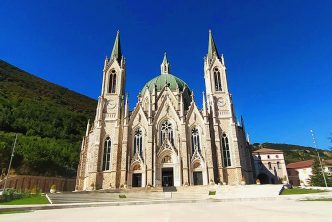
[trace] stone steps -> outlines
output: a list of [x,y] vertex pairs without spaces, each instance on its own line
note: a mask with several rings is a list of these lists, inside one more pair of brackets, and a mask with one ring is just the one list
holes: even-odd
[[[283,185],[256,185],[234,186],[219,186],[215,185],[213,186],[178,187],[176,188],[162,189],[165,191],[154,189],[147,190],[145,189],[131,189],[118,191],[114,190],[108,190],[84,192],[75,192],[48,194],[49,197],[54,204],[65,203],[77,203],[100,202],[116,202],[133,201],[156,200],[202,200],[210,198],[209,191],[216,191],[216,195],[212,198],[219,199],[250,198],[258,198],[277,197]],[[127,198],[120,198],[121,195],[125,195]]]

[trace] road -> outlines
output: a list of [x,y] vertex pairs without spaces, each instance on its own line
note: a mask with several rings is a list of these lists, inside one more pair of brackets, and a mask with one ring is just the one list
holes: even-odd
[[182,222],[188,221],[193,222],[221,221],[242,222],[248,221],[259,222],[261,221],[276,222],[286,221],[317,222],[331,221],[332,202],[314,201],[270,200],[268,201],[253,201],[231,202],[188,203],[145,205],[113,206],[63,209],[49,210],[43,210],[25,213],[7,214],[0,215],[0,221],[7,222],[34,222],[38,221],[45,222],[64,222],[68,221],[83,222],[120,222],[124,221],[147,222],[167,222],[169,221]]

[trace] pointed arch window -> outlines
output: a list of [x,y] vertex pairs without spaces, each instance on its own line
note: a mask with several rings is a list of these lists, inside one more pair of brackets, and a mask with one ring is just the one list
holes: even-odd
[[271,162],[268,162],[268,167],[271,171],[272,170],[272,166]]
[[160,133],[160,138],[161,144],[168,140],[170,141],[173,146],[174,144],[174,135],[172,125],[169,121],[164,121],[166,122],[162,123]]
[[192,153],[194,153],[197,149],[197,153],[198,151],[200,154],[201,150],[200,141],[199,130],[197,128],[193,128],[191,134],[192,149]]
[[113,68],[113,71],[112,69],[109,75],[108,93],[115,93],[116,89],[116,72]]
[[102,170],[105,171],[110,170],[111,158],[111,141],[110,137],[107,137],[104,143],[103,158],[102,166]]
[[142,136],[142,130],[139,128],[135,130],[134,141],[134,156],[137,152],[142,158],[143,153]]
[[228,167],[231,166],[231,161],[229,145],[229,141],[227,135],[224,133],[222,137],[222,141],[223,155],[223,161],[224,167]]
[[215,88],[216,91],[222,91],[221,78],[220,72],[218,68],[214,68],[213,71],[214,74]]

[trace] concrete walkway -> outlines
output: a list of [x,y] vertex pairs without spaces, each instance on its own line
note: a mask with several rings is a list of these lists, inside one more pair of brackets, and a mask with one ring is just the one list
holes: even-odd
[[121,201],[99,202],[70,203],[54,204],[32,205],[0,205],[0,212],[5,211],[13,211],[28,210],[32,211],[39,210],[64,209],[69,208],[77,208],[98,207],[102,207],[140,205],[155,205],[189,203],[203,203],[232,202],[250,202],[277,201],[295,201],[312,199],[327,198],[332,198],[332,192],[326,192],[324,193],[319,193],[296,195],[283,195],[272,197],[246,197],[238,198],[240,197],[224,198],[219,198],[216,196],[211,196],[210,198],[190,199],[160,199],[152,200],[154,199],[138,200],[131,200],[121,199]]
[[85,208],[47,210],[30,212],[26,213],[8,214],[0,215],[0,221],[20,222],[23,221],[28,222],[43,221],[52,222],[65,221],[95,222],[118,221],[153,222],[157,221],[161,222],[176,221],[182,222],[187,221],[195,222],[196,221],[227,221],[238,222],[253,221],[258,222],[262,221],[277,222],[283,221],[320,222],[331,221],[331,216],[332,202],[319,202],[305,201],[283,200],[267,200],[263,201],[245,201],[223,202],[211,202],[187,203],[175,203],[171,204],[167,203],[152,205],[141,205],[92,207],[88,209]]

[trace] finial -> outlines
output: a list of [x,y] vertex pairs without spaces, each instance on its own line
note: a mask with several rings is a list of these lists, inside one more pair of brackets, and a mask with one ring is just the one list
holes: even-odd
[[86,136],[85,134],[86,138],[89,134],[90,126],[90,119],[88,119],[86,131]]
[[163,61],[161,65],[161,74],[169,74],[170,72],[170,65],[168,61],[166,52],[165,51]]

